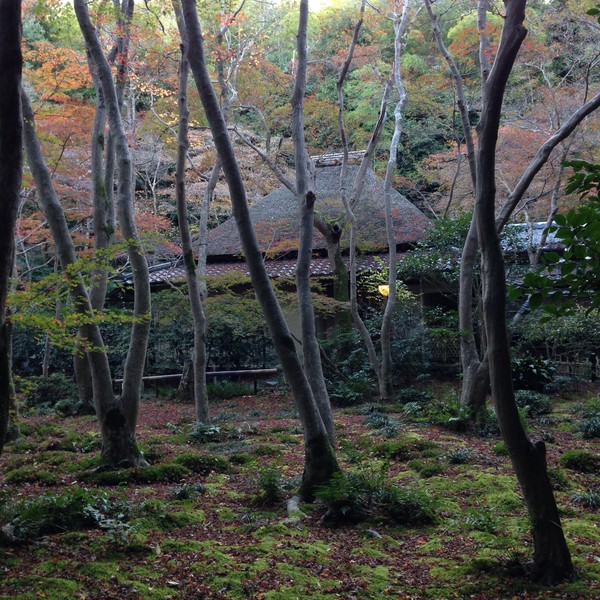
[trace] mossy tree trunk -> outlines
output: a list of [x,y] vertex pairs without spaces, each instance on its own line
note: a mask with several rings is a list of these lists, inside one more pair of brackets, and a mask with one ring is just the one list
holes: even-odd
[[189,48],[188,59],[210,127],[228,185],[232,202],[233,214],[237,225],[254,289],[266,319],[278,357],[293,395],[303,428],[305,449],[305,468],[301,492],[304,498],[311,499],[316,487],[326,481],[340,469],[332,447],[328,440],[327,432],[301,363],[296,353],[293,340],[269,279],[255,232],[250,217],[246,194],[238,164],[206,65],[201,32],[195,2],[191,0],[183,0],[182,4],[188,39],[195,41]]
[[[107,110],[107,116],[111,135],[114,139],[118,175],[117,198],[117,212],[120,229],[127,246],[128,255],[132,270],[134,293],[134,322],[132,326],[129,345],[124,367],[121,399],[122,407],[130,427],[135,430],[142,390],[142,380],[146,357],[150,325],[150,288],[148,267],[142,243],[136,227],[133,208],[134,191],[133,182],[133,163],[122,119],[118,91],[113,77],[111,68],[102,50],[95,30],[91,22],[85,0],[75,0],[74,5],[75,11],[89,54],[90,61],[97,73]],[[120,39],[120,60],[118,73],[121,78],[127,55],[128,35],[123,35]],[[123,28],[127,29],[133,13],[133,0],[124,1],[122,10]]]
[[532,443],[522,426],[514,396],[506,318],[506,282],[503,257],[495,219],[495,159],[502,104],[508,78],[519,50],[527,32],[524,26],[526,0],[505,0],[506,13],[499,47],[491,71],[484,87],[483,106],[478,132],[476,202],[475,212],[479,242],[482,254],[483,284],[483,305],[492,392],[503,437],[524,496],[530,519],[534,543],[534,557],[533,578],[551,584],[573,577],[574,570],[551,485],[548,477],[544,442]]
[[81,324],[79,328],[79,339],[85,342],[85,349],[90,364],[96,413],[98,418],[102,437],[102,453],[104,461],[110,465],[121,465],[134,466],[146,464],[141,456],[134,439],[134,429],[130,425],[120,402],[115,399],[112,388],[112,379],[106,351],[82,277],[75,267],[76,259],[75,250],[63,209],[53,187],[50,172],[45,162],[35,128],[33,112],[27,94],[23,90],[21,94],[23,117],[23,137],[29,167],[32,173],[40,200],[56,247],[60,265],[68,281],[70,295],[73,301],[74,309],[81,317]]

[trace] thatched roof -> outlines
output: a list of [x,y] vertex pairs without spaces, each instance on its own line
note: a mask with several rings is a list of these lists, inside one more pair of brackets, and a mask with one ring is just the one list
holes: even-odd
[[[262,250],[270,257],[293,256],[297,250],[298,244],[299,211],[295,196],[284,186],[260,199],[249,209]],[[357,220],[357,246],[362,253],[373,253],[387,250],[384,208],[384,181],[369,170],[367,174],[363,192],[354,209]],[[395,226],[397,248],[400,249],[423,239],[430,224],[429,219],[400,193],[392,191],[392,208]],[[316,198],[315,211],[326,220],[337,219],[344,215],[344,209],[339,194],[339,180],[341,167],[316,168]],[[241,244],[233,217],[209,232],[208,255],[213,260],[242,256]],[[323,236],[315,230],[313,250],[325,250]],[[350,167],[348,187],[351,188],[357,167]],[[348,245],[348,227],[342,235],[342,249]]]

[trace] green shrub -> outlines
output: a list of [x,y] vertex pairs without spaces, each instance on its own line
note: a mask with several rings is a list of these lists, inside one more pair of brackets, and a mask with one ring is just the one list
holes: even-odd
[[284,496],[281,473],[277,469],[271,468],[266,468],[259,471],[258,484],[258,493],[255,499],[257,504],[266,505],[272,505],[281,501]]
[[600,456],[584,450],[571,449],[565,452],[561,455],[559,461],[562,466],[566,468],[584,473],[596,473],[600,472]]
[[551,400],[548,396],[541,393],[530,390],[523,389],[515,390],[515,399],[516,403],[519,408],[526,408],[528,416],[536,416],[544,414],[548,414],[551,410]]
[[492,447],[492,452],[497,455],[502,456],[508,456],[509,454],[508,450],[504,442],[502,441],[501,441],[497,443]]
[[430,392],[421,390],[417,388],[413,387],[407,387],[402,389],[398,392],[396,396],[399,403],[404,404],[413,403],[417,403],[421,404],[426,403],[432,400],[432,396]]
[[343,474],[339,473],[317,491],[316,496],[324,503],[328,510],[322,521],[332,525],[361,522],[371,517],[385,518],[396,523],[419,525],[434,523],[437,519],[434,508],[434,503],[430,496],[418,490],[402,489],[388,484],[384,473],[374,478],[355,473]]
[[540,356],[526,354],[521,356],[515,356],[511,359],[513,379],[513,385],[516,390],[526,390],[543,391],[551,382],[556,372],[556,368],[552,361]]
[[209,424],[197,423],[194,427],[190,434],[190,438],[194,443],[202,444],[221,441],[221,430],[218,426]]
[[446,458],[450,464],[466,464],[472,461],[472,455],[471,451],[467,448],[461,448],[449,452],[446,454]]
[[598,414],[585,419],[582,423],[580,428],[582,437],[587,439],[596,438],[600,437],[600,414]]
[[496,516],[487,509],[469,509],[465,518],[465,524],[471,528],[480,531],[492,534],[496,533],[498,526],[498,520]]
[[121,522],[128,517],[129,506],[121,503],[114,503],[105,492],[91,492],[87,489],[70,487],[67,491],[57,494],[47,494],[18,502],[0,510],[0,521],[8,523],[3,528],[6,540],[10,542],[24,542],[34,540],[44,535],[82,529],[107,526],[107,523],[117,521]]
[[33,412],[43,414],[48,414],[54,411],[63,416],[75,414],[80,410],[81,406],[78,400],[77,388],[73,381],[61,373],[53,373],[47,377],[37,376],[18,380],[18,391],[24,395],[23,406]]
[[392,486],[386,488],[380,493],[376,494],[376,501],[381,512],[397,523],[405,525],[422,525],[435,524],[438,519],[435,510],[435,504],[433,499],[425,492],[418,490],[400,488]]
[[200,484],[193,485],[189,484],[183,484],[170,491],[169,497],[174,500],[189,500],[193,499],[198,495],[202,495],[206,489]]
[[380,433],[386,437],[393,437],[398,434],[400,426],[397,420],[381,412],[375,411],[368,415],[364,422],[365,426],[379,430]]
[[585,492],[580,492],[572,495],[571,500],[575,503],[583,505],[593,510],[600,508],[600,491],[591,489],[590,489]]
[[316,493],[316,497],[324,503],[328,510],[322,520],[328,524],[355,523],[365,520],[369,516],[369,512],[372,502],[372,498],[376,484],[363,476],[355,473],[336,473],[327,484],[320,487]]
[[207,385],[207,393],[210,399],[229,399],[235,397],[254,395],[254,388],[252,384],[223,380],[224,381],[209,383]]

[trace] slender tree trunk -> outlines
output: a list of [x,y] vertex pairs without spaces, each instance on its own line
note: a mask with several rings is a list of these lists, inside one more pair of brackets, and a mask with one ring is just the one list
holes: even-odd
[[178,219],[182,245],[190,305],[193,319],[194,341],[194,348],[192,357],[194,386],[194,397],[197,423],[209,423],[206,381],[206,319],[202,302],[202,297],[193,250],[192,241],[188,223],[188,216],[186,196],[185,165],[189,145],[188,138],[188,127],[189,113],[187,99],[187,88],[189,73],[187,54],[188,41],[185,35],[185,28],[180,8],[176,3],[175,7],[177,20],[181,22],[179,27],[182,37],[178,99],[179,119],[176,179],[176,194]]
[[15,240],[15,228],[19,204],[23,162],[22,147],[22,125],[19,92],[21,81],[22,64],[21,41],[21,0],[0,0],[0,454],[3,450],[8,425],[11,400],[11,377],[9,325],[7,321],[7,299],[10,277],[13,271]]
[[270,330],[274,345],[294,398],[303,425],[305,450],[305,467],[300,493],[304,499],[312,499],[316,487],[330,479],[332,475],[340,470],[334,451],[329,442],[327,433],[309,383],[296,353],[293,340],[272,287],[262,259],[262,254],[250,218],[246,195],[241,175],[227,130],[206,66],[201,33],[195,3],[191,0],[183,0],[182,4],[188,38],[196,41],[190,46],[188,58],[220,158],[231,196],[233,212],[239,232],[254,288]]
[[394,111],[395,126],[390,147],[384,185],[385,218],[388,249],[388,294],[381,327],[381,357],[380,387],[383,391],[384,400],[393,398],[391,335],[392,326],[397,297],[396,289],[397,277],[397,257],[395,231],[391,200],[393,175],[396,168],[396,158],[402,127],[403,112],[407,97],[401,74],[401,62],[403,50],[405,43],[404,37],[407,29],[410,1],[406,0],[400,15],[395,15],[394,22],[394,81],[399,98]]
[[308,174],[308,157],[305,146],[304,127],[304,96],[306,83],[307,61],[307,46],[308,0],[301,0],[297,42],[298,63],[292,100],[293,116],[292,124],[295,152],[296,193],[300,214],[300,233],[296,274],[297,295],[302,334],[302,344],[304,368],[330,441],[331,445],[335,446],[335,432],[330,402],[323,373],[319,346],[316,334],[315,318],[310,283],[310,269],[314,229],[314,206],[316,198],[313,190],[309,189]]
[[387,107],[391,84],[386,84],[382,99],[378,120],[355,178],[350,195],[347,188],[348,170],[348,141],[344,119],[344,99],[343,86],[352,61],[364,15],[366,0],[362,0],[360,11],[361,16],[355,25],[353,36],[348,52],[336,84],[338,103],[338,123],[344,156],[340,176],[340,194],[349,226],[349,282],[350,310],[354,324],[358,330],[367,350],[370,365],[378,380],[380,399],[387,397],[386,387],[381,375],[381,363],[369,331],[360,315],[358,307],[357,281],[356,246],[356,232],[357,224],[353,209],[362,192],[365,176],[381,134],[387,113]]
[[85,342],[85,348],[90,362],[96,413],[99,421],[103,441],[102,453],[104,461],[111,465],[123,465],[134,466],[146,464],[139,452],[134,439],[134,428],[130,426],[120,403],[115,399],[112,389],[112,380],[104,343],[98,326],[94,321],[94,313],[89,300],[88,294],[80,274],[74,268],[76,256],[65,216],[52,184],[50,172],[44,160],[35,129],[33,113],[27,96],[23,90],[21,94],[24,127],[23,136],[28,162],[57,250],[58,258],[62,269],[68,279],[70,295],[73,301],[75,311],[82,316],[82,324],[79,329],[80,339]]
[[[84,0],[75,0],[74,5],[77,18],[92,62],[96,69],[106,104],[110,131],[114,139],[118,176],[117,215],[121,231],[126,242],[132,271],[134,288],[134,318],[128,351],[124,367],[123,384],[121,399],[124,412],[132,430],[135,430],[142,389],[142,380],[145,363],[150,325],[150,290],[148,268],[144,251],[135,223],[133,209],[133,175],[132,160],[122,120],[118,96],[110,66],[103,53],[93,26]],[[123,9],[126,25],[133,11],[132,0]]]
[[506,283],[503,256],[495,220],[495,155],[503,98],[507,81],[520,47],[526,35],[524,25],[526,0],[505,0],[506,14],[499,48],[484,89],[483,108],[478,134],[476,205],[476,220],[482,256],[483,280],[483,305],[489,357],[490,379],[499,423],[511,460],[524,495],[531,523],[534,542],[534,562],[533,577],[549,584],[573,577],[574,571],[548,475],[543,442],[532,443],[523,428],[515,402],[505,313],[506,295]]

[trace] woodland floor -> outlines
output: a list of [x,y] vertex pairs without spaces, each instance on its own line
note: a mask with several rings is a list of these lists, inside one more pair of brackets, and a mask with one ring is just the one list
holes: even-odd
[[559,456],[573,447],[598,454],[598,439],[583,440],[577,433],[577,406],[596,397],[597,389],[554,399],[552,414],[528,422],[532,437],[545,438],[564,527],[579,575],[578,580],[549,589],[529,582],[525,575],[531,542],[522,498],[498,436],[479,437],[408,419],[400,404],[383,408],[399,424],[397,433],[368,426],[364,407],[335,409],[340,461],[345,468],[387,483],[424,490],[434,498],[438,523],[421,527],[401,526],[380,516],[359,524],[334,528],[319,524],[326,508],[319,502],[302,507],[305,516],[298,522],[289,521],[285,502],[298,485],[303,463],[302,435],[290,399],[273,392],[214,402],[215,441],[191,442],[193,408],[164,397],[143,401],[137,439],[153,466],[172,465],[146,478],[124,474],[121,485],[93,483],[92,469],[98,462],[98,436],[93,417],[34,416],[24,419],[22,440],[7,446],[0,463],[0,526],[12,503],[83,489],[96,497],[105,494],[122,511],[95,528],[58,531],[21,544],[0,544],[0,598],[131,599],[144,598],[300,599],[319,598],[600,598],[600,510],[581,501],[581,495],[591,490],[600,494],[598,464],[588,474],[559,466]]

